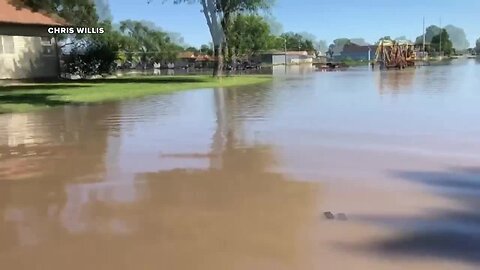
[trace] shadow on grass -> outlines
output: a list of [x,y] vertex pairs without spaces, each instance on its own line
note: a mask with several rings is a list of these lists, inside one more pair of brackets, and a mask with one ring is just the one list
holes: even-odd
[[[87,88],[94,88],[99,84],[113,84],[118,84],[165,84],[200,83],[211,82],[213,79],[207,76],[180,76],[168,77],[133,77],[113,78],[82,80],[59,80],[48,83],[32,84],[21,84],[0,86],[0,106],[3,104],[8,104],[17,105],[24,104],[36,106],[58,106],[75,103],[56,100],[52,96],[58,95],[55,90],[68,90],[77,91],[74,89]],[[6,110],[4,109],[1,113],[13,112],[15,109]],[[35,94],[34,90],[38,91]]]
[[199,83],[208,81],[208,77],[198,77],[194,76],[190,77],[184,76],[180,76],[178,77],[136,77],[114,78],[102,79],[82,80],[74,81],[72,82],[93,83],[103,83],[101,84],[110,83],[150,83],[154,84],[159,83]]
[[52,81],[48,83],[43,82],[39,84],[34,83],[32,84],[21,84],[0,86],[0,92],[4,91],[27,90],[50,90],[74,88],[79,88],[92,87],[96,84],[109,84],[136,83],[161,84],[184,83],[200,83],[209,81],[209,77],[189,77],[185,76],[181,77],[139,77],[121,78],[117,78],[82,80],[64,80]]
[[422,184],[428,190],[452,202],[451,206],[459,206],[452,208],[427,209],[422,217],[415,216],[360,216],[359,220],[393,229],[399,233],[396,237],[388,238],[370,243],[360,248],[367,248],[377,253],[394,256],[428,257],[476,264],[480,264],[480,168],[454,168],[446,171],[401,171],[393,172],[394,176],[410,181]]
[[68,84],[24,84],[14,85],[0,86],[0,93],[2,92],[22,90],[54,90],[61,89],[76,88],[80,88],[91,87],[91,85],[80,85],[70,84],[66,83]]
[[0,95],[0,104],[27,104],[37,106],[60,106],[69,104],[73,104],[71,102],[52,99],[51,97],[58,96],[54,94],[40,93],[31,93],[25,94],[21,93],[23,94]]

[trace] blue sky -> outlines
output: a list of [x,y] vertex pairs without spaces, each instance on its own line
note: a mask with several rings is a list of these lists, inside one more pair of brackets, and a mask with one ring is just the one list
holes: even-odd
[[[464,29],[472,46],[476,39],[480,37],[480,0],[277,0],[271,13],[283,26],[284,31],[309,32],[315,35],[319,39],[325,40],[329,43],[334,39],[340,37],[357,38],[361,37],[372,43],[385,34],[394,37],[406,35],[409,39],[413,39],[422,33],[422,19],[425,15],[427,26],[431,24],[439,24],[441,17],[443,25],[452,24]],[[186,43],[196,46],[210,42],[210,36],[199,4],[191,4],[175,5],[171,4],[172,0],[162,4],[163,0],[155,0],[147,6],[147,0],[110,0],[110,6],[115,22],[126,19],[147,20],[152,21],[166,30],[180,33],[184,38]]]

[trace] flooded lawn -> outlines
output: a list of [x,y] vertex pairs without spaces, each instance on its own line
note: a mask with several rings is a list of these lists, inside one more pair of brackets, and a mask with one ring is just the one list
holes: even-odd
[[[35,113],[0,115],[0,269],[103,269],[107,270],[136,269],[234,270],[241,269],[475,269],[480,262],[480,149],[480,65],[472,60],[449,65],[388,72],[372,72],[361,68],[348,71],[327,73],[292,70],[267,84],[227,89],[202,89],[98,105],[68,106]],[[331,212],[333,219],[328,218],[323,212]]]

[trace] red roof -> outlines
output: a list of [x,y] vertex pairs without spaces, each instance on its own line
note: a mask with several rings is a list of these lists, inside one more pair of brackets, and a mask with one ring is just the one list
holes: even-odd
[[183,59],[195,59],[196,57],[194,53],[189,51],[185,51],[187,52],[182,52],[178,53],[177,57]]
[[19,5],[12,4],[12,0],[0,0],[0,23],[22,24],[27,25],[36,25],[55,26],[66,25],[66,22],[62,19],[49,15],[44,12],[39,11],[35,12],[30,9],[26,7],[22,7]]

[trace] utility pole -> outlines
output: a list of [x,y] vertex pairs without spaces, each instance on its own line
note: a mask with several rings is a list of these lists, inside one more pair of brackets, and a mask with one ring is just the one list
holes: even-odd
[[442,40],[443,32],[442,23],[442,19],[440,16],[440,42],[439,46],[440,56],[442,56]]
[[426,41],[425,30],[426,32],[425,27],[425,17],[423,17],[423,52],[425,55],[426,46],[425,48],[426,44],[425,46]]
[[287,41],[285,37],[284,40],[284,55],[285,59],[284,57],[285,62],[285,66],[287,66]]

